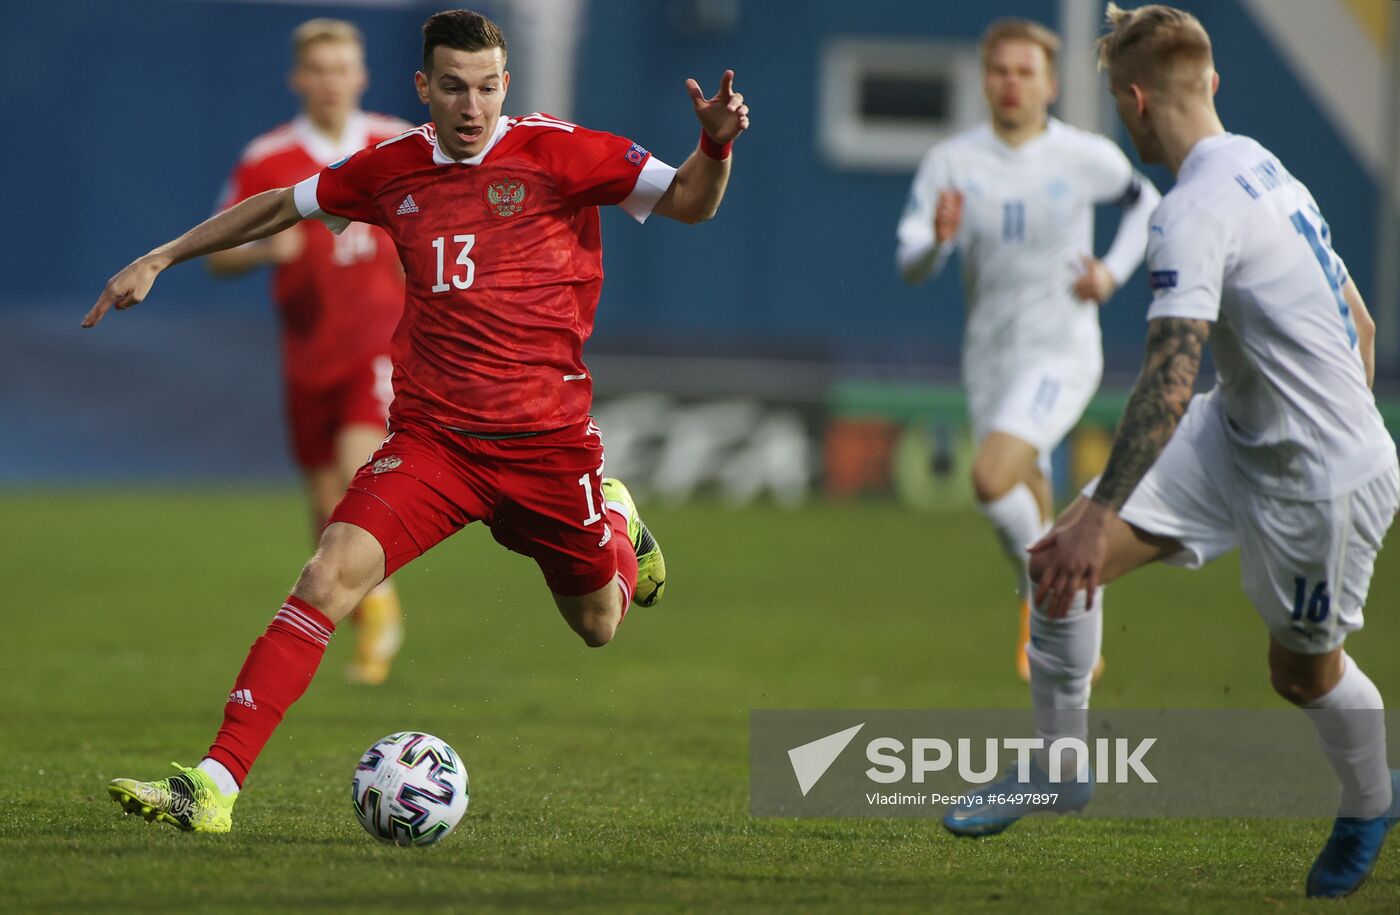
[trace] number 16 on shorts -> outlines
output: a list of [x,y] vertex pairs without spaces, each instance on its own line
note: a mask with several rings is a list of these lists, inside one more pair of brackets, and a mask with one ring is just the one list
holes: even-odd
[[1307,579],[1298,575],[1295,579],[1295,598],[1291,618],[1294,623],[1300,623],[1305,620],[1312,623],[1322,623],[1330,614],[1330,596],[1327,589],[1328,584],[1326,580],[1318,581],[1312,589],[1310,597]]

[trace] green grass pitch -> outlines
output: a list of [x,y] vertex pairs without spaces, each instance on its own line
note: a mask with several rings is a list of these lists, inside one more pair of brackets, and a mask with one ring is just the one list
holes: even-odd
[[[400,576],[410,630],[392,683],[369,691],[342,680],[352,640],[343,628],[306,698],[293,708],[251,775],[228,837],[191,836],[122,816],[103,789],[111,776],[163,777],[170,759],[193,764],[208,744],[245,649],[275,612],[308,551],[302,502],[296,491],[77,491],[0,493],[4,527],[0,733],[8,753],[0,778],[0,911],[475,911],[510,909],[938,911],[955,912],[1397,912],[1400,908],[1400,845],[1388,848],[1368,886],[1342,906],[1302,900],[1303,878],[1328,829],[1324,821],[1037,819],[989,841],[955,840],[930,820],[753,820],[747,813],[747,714],[752,707],[1022,707],[1028,699],[1009,662],[1015,624],[1009,572],[982,522],[972,515],[927,516],[880,504],[734,512],[704,505],[646,512],[666,551],[671,575],[666,601],[655,610],[635,609],[612,646],[588,651],[553,610],[532,564],[472,529],[422,558]],[[1238,568],[1230,558],[1201,573],[1152,568],[1111,589],[1105,651],[1110,665],[1095,702],[1120,707],[1278,707],[1267,685],[1264,631],[1238,590]],[[347,785],[361,750],[383,734],[410,727],[442,735],[465,757],[472,778],[472,805],[458,831],[433,849],[401,849],[373,842],[353,818]],[[1349,647],[1392,701],[1400,703],[1400,550],[1392,544],[1373,581],[1368,627]]]

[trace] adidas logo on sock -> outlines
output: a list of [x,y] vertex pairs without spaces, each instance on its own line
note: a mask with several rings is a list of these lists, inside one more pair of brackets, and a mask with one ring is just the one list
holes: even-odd
[[244,688],[242,689],[235,689],[228,698],[228,702],[237,703],[245,706],[256,711],[258,707],[254,701],[253,696],[250,690]]
[[416,204],[411,194],[409,194],[404,199],[396,211],[396,215],[401,216],[420,212],[419,208]]

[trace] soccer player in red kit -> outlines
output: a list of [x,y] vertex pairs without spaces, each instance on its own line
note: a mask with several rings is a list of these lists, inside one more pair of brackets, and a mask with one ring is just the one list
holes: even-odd
[[[286,411],[295,459],[302,471],[311,505],[314,530],[319,535],[354,474],[383,439],[392,397],[390,341],[403,309],[404,278],[393,243],[382,229],[359,221],[338,235],[317,223],[295,226],[269,238],[208,255],[206,263],[213,274],[231,277],[265,265],[273,268],[273,290],[280,316]],[[247,147],[226,185],[218,207],[221,211],[263,191],[291,186],[350,154],[403,133],[413,126],[400,119],[360,111],[360,100],[368,85],[362,35],[351,22],[319,17],[302,24],[291,34],[294,62],[289,82],[303,109],[296,119],[256,138]],[[351,618],[358,628],[355,654],[347,674],[354,683],[382,684],[402,640],[402,612],[391,579],[387,579],[367,594]]]
[[608,643],[632,602],[651,607],[663,594],[665,562],[623,485],[603,476],[602,438],[589,416],[592,380],[580,354],[590,333],[602,279],[598,205],[615,204],[641,222],[653,212],[691,224],[714,216],[728,183],[731,142],[749,126],[748,109],[728,70],[712,99],[691,79],[686,86],[702,129],[699,147],[675,170],[634,142],[540,114],[508,119],[501,114],[509,83],[505,40],[493,22],[472,11],[435,13],[424,25],[424,62],[414,81],[432,122],[353,155],[295,186],[253,196],[137,260],[112,278],[82,324],[93,327],[108,310],[142,302],[160,271],[175,263],[272,235],[312,216],[336,228],[356,219],[384,227],[398,249],[407,279],[405,311],[393,339],[394,391],[389,437],[355,477],[291,594],[251,649],[225,706],[223,725],[203,762],[172,777],[150,782],[116,778],[108,791],[123,809],[191,831],[227,832],[238,789],[287,708],[305,692],[337,624],[377,582],[473,520],[486,523],[499,543],[535,559],[563,617],[590,647]]

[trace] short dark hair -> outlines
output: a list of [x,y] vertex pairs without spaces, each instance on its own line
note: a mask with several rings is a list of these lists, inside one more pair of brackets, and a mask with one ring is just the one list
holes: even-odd
[[500,48],[504,59],[507,51],[505,38],[500,28],[489,18],[472,10],[455,9],[435,13],[426,20],[422,28],[424,38],[423,53],[423,72],[431,73],[434,47],[441,46],[470,52]]

